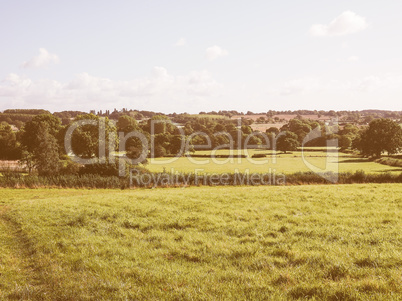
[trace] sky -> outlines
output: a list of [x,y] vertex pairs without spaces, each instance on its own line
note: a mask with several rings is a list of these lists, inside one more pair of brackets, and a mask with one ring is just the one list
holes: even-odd
[[364,0],[246,1],[227,0],[111,1],[49,1],[0,0],[0,110],[15,108],[35,108],[53,111],[72,110],[110,110],[123,108],[171,113],[228,110],[263,112],[270,110],[360,110],[367,109],[402,110],[402,5],[402,1],[388,0]]

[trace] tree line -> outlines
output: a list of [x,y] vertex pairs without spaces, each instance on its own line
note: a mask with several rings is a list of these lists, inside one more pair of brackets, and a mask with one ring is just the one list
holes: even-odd
[[[130,158],[138,158],[143,152],[143,141],[137,137],[124,138],[131,132],[140,133],[152,147],[150,152],[145,154],[145,157],[158,157],[182,155],[182,145],[187,145],[186,151],[190,153],[199,150],[222,148],[272,148],[285,152],[296,150],[301,146],[325,146],[328,140],[337,139],[341,150],[359,150],[363,156],[380,157],[383,153],[394,154],[402,151],[402,130],[400,125],[391,119],[381,118],[372,120],[368,126],[360,127],[350,124],[340,127],[336,124],[325,124],[320,121],[298,118],[293,119],[279,129],[271,126],[265,133],[252,131],[249,119],[236,120],[195,117],[183,115],[172,118],[165,115],[155,114],[146,119],[139,121],[129,114],[120,114],[116,122],[111,122],[108,116],[103,117],[105,134],[100,140],[99,130],[100,116],[74,111],[65,112],[62,116],[45,112],[30,111],[24,113],[33,117],[22,125],[20,130],[15,132],[9,123],[2,121],[0,125],[0,160],[20,160],[31,171],[35,170],[42,175],[48,175],[60,173],[75,173],[88,171],[91,167],[83,167],[70,161],[65,150],[64,139],[71,123],[90,119],[95,124],[88,124],[78,127],[71,136],[72,151],[78,156],[89,159],[100,157],[99,148],[100,144],[110,146],[103,155],[108,156],[107,150],[118,151],[120,145],[124,142],[126,154]],[[10,114],[18,114],[22,112],[11,110]]]

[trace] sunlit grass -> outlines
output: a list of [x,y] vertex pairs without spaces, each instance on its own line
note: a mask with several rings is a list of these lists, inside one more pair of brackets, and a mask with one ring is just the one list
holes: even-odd
[[[218,155],[247,155],[247,158],[201,158],[197,157],[191,158],[186,157],[172,158],[160,158],[150,159],[146,167],[153,172],[171,171],[172,170],[180,172],[195,172],[195,171],[207,173],[232,173],[236,171],[243,172],[247,170],[251,172],[263,173],[272,172],[287,174],[299,172],[317,171],[320,172],[330,171],[337,172],[354,172],[358,170],[363,170],[367,173],[396,172],[401,172],[401,168],[383,165],[364,158],[358,158],[348,154],[340,153],[317,151],[296,151],[286,154],[273,152],[270,150],[218,150],[213,154]],[[197,151],[196,155],[209,155],[212,151]],[[266,158],[251,158],[255,154],[266,154]]]
[[283,187],[196,187],[181,189],[141,189],[129,191],[111,190],[59,190],[55,189],[21,190],[0,189],[0,250],[3,255],[0,260],[0,298],[32,299],[36,300],[135,299],[147,300],[166,299],[203,300],[222,299],[259,299],[284,300],[312,297],[318,300],[395,300],[401,296],[402,238],[401,230],[402,185],[398,184],[370,185],[297,186]]

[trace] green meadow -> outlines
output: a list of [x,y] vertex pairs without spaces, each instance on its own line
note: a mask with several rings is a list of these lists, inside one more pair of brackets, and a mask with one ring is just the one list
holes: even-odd
[[[197,151],[195,155],[247,155],[247,158],[222,158],[182,157],[170,158],[172,157],[150,159],[146,168],[153,172],[171,171],[172,170],[180,172],[195,172],[196,169],[201,173],[232,173],[236,171],[241,172],[248,170],[249,172],[262,173],[274,172],[278,173],[289,174],[299,172],[317,171],[318,172],[328,171],[339,172],[350,172],[354,173],[358,170],[363,170],[367,173],[398,172],[402,171],[401,167],[388,166],[371,161],[366,158],[362,158],[348,154],[343,153],[327,152],[319,149],[315,150],[302,151],[295,151],[287,154],[281,153],[276,153],[270,150],[264,150],[252,149],[250,150],[218,150],[214,152],[208,151]],[[266,158],[251,158],[256,154],[265,154]]]
[[203,187],[125,190],[23,189],[0,189],[0,299],[7,300],[294,300],[302,299],[323,300],[402,300],[402,184],[356,184],[352,185],[330,185],[255,187]]

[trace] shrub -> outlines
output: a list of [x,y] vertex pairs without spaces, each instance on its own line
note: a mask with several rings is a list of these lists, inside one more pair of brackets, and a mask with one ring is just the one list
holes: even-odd
[[78,174],[81,175],[91,174],[95,175],[104,176],[119,176],[119,168],[117,164],[115,163],[96,163],[94,164],[90,164],[82,166],[79,170]]
[[375,162],[386,165],[398,167],[402,167],[402,159],[395,158],[389,157],[385,157],[375,160]]
[[63,165],[60,170],[60,174],[65,175],[77,175],[79,172],[82,165],[79,164],[75,162],[70,159],[69,159],[64,162],[63,161]]

